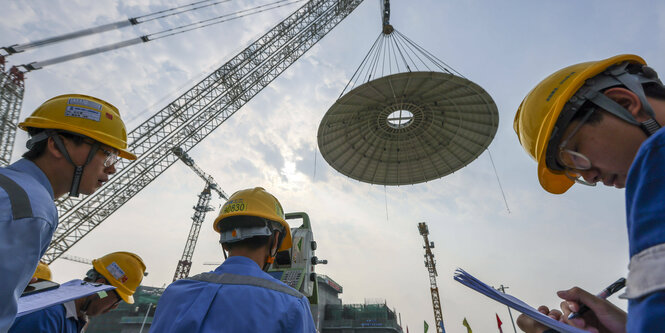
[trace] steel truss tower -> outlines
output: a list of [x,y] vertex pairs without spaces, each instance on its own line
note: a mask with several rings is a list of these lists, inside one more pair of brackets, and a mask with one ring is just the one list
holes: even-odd
[[24,94],[24,80],[23,73],[16,67],[12,67],[9,71],[5,72],[5,60],[4,56],[0,56],[0,130],[0,166],[7,166],[10,162],[13,150],[18,122]]
[[224,122],[284,71],[356,8],[363,0],[310,0],[296,11],[215,71],[128,134],[129,150],[140,157],[135,161],[119,160],[117,167],[119,171],[101,188],[93,194],[84,198],[63,197],[57,202],[60,219],[59,225],[42,260],[50,263],[61,255],[156,178],[178,159],[171,149],[178,147],[188,151]]
[[422,247],[425,249],[425,265],[429,271],[430,288],[435,320],[436,332],[441,333],[445,332],[443,323],[442,312],[436,278],[437,274],[436,265],[434,258],[434,254],[430,251],[434,246],[433,242],[429,243],[428,237],[429,233],[427,225],[424,221],[418,224],[418,229],[424,240],[425,246]]
[[192,218],[192,224],[183,253],[176,269],[174,276],[173,281],[188,277],[191,267],[193,255],[202,224],[205,220],[206,213],[213,210],[209,205],[211,198],[211,190],[216,191],[220,198],[228,199],[227,196],[215,181],[212,176],[208,175],[204,172],[196,165],[191,157],[179,147],[173,149],[174,153],[201,178],[206,182],[204,189],[199,195],[199,199],[197,205],[193,207],[195,212]]

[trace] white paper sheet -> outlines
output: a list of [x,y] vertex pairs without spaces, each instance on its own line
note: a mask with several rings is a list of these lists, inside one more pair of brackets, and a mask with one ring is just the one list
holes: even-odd
[[472,289],[477,291],[482,294],[514,309],[551,328],[563,333],[586,333],[587,331],[566,324],[555,320],[541,313],[536,309],[532,307],[515,297],[498,291],[477,279],[462,269],[457,268],[454,277],[455,280]]
[[58,288],[29,295],[19,298],[18,303],[18,310],[17,317],[25,315],[54,305],[63,303],[103,291],[115,289],[115,287],[108,285],[83,282],[82,280],[74,280],[61,284]]

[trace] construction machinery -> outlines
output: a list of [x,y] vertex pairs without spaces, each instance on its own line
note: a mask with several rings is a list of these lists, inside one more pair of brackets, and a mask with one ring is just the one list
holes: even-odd
[[318,304],[317,286],[315,268],[316,264],[326,264],[328,260],[320,260],[314,255],[318,244],[314,241],[309,216],[303,212],[285,213],[286,220],[301,219],[302,225],[295,228],[291,228],[292,238],[292,248],[285,251],[278,252],[274,263],[269,269],[268,273],[277,279],[285,283],[309,297],[312,304]]
[[284,71],[355,9],[363,0],[310,0],[292,14],[179,97],[136,128],[128,133],[129,150],[139,156],[136,161],[120,160],[116,165],[118,171],[103,187],[87,197],[63,197],[57,201],[59,224],[43,260],[50,263],[64,253],[155,179],[178,159],[172,148],[177,147],[187,152],[204,139]]
[[0,55],[0,167],[9,165],[14,146],[16,131],[25,90],[23,73],[15,66],[11,67],[8,71],[5,71],[5,57]]
[[176,156],[188,166],[201,178],[205,181],[205,187],[199,195],[198,203],[193,207],[195,212],[192,218],[192,225],[189,232],[186,244],[178,264],[172,281],[188,277],[191,267],[193,254],[202,225],[205,219],[206,213],[213,210],[209,205],[211,198],[211,191],[215,191],[219,197],[227,200],[228,197],[211,176],[202,171],[194,162],[194,160],[183,150],[179,147],[174,147],[173,151]]
[[429,232],[427,224],[421,221],[418,225],[418,229],[424,240],[425,245],[423,247],[425,250],[425,265],[428,270],[430,283],[430,290],[437,333],[441,333],[445,332],[442,315],[442,311],[436,278],[437,277],[436,264],[434,259],[434,255],[431,250],[434,246],[434,242],[430,242],[428,239]]

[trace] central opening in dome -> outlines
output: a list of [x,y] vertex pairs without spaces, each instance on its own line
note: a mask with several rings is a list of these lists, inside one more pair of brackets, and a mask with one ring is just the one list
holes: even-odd
[[414,117],[413,113],[407,110],[396,110],[388,115],[387,120],[388,125],[393,128],[398,129],[404,128],[408,126],[412,123]]

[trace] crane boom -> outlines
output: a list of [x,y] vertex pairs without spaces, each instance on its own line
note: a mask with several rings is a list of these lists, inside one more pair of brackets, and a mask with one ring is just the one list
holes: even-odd
[[75,256],[65,254],[61,256],[62,259],[66,259],[67,260],[84,264],[92,265],[92,261],[91,259]]
[[6,166],[10,164],[11,157],[13,150],[18,122],[25,89],[23,73],[14,66],[9,71],[5,71],[5,57],[0,55],[0,166]]
[[419,231],[423,238],[426,245],[422,247],[425,249],[425,265],[428,270],[430,282],[430,289],[436,327],[437,332],[441,333],[445,332],[443,323],[442,312],[436,279],[437,273],[435,260],[431,248],[434,247],[434,243],[429,243],[428,236],[429,233],[427,225],[424,221],[418,224]]
[[221,198],[228,200],[228,196],[218,185],[215,181],[213,177],[207,174],[202,170],[195,164],[193,159],[183,150],[179,147],[174,147],[173,151],[176,156],[188,166],[201,178],[209,185],[210,189],[216,191]]
[[140,157],[135,161],[119,160],[118,165],[119,172],[95,193],[84,198],[67,197],[57,201],[60,222],[43,259],[49,264],[75,244],[174,163],[179,158],[172,152],[172,147],[181,147],[184,151],[188,151],[224,122],[322,38],[360,4],[363,0],[311,0],[296,11],[215,71],[128,134],[129,150]]

